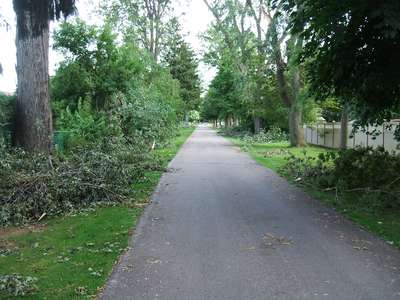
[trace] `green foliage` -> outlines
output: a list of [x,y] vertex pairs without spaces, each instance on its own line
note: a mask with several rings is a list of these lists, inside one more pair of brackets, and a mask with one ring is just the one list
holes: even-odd
[[285,174],[306,184],[311,184],[323,189],[335,189],[339,193],[343,194],[350,193],[357,193],[359,201],[364,204],[365,209],[376,210],[400,209],[400,191],[398,183],[400,179],[398,172],[400,165],[400,156],[391,154],[383,149],[361,148],[343,150],[339,152],[329,152],[320,154],[319,157],[310,157],[305,154],[302,157],[290,156],[287,164],[283,170]]
[[399,0],[375,1],[365,1],[351,0],[344,3],[340,1],[313,1],[303,0],[299,1],[286,0],[277,2],[282,2],[291,14],[293,20],[292,24],[294,31],[303,35],[306,43],[303,55],[308,61],[308,72],[312,86],[312,90],[323,96],[332,95],[338,97],[353,107],[364,124],[380,122],[391,118],[393,113],[400,111],[400,85],[398,79],[400,75],[400,45],[398,41],[400,37],[400,4]]
[[0,275],[0,296],[3,294],[4,297],[11,296],[23,296],[37,291],[37,287],[35,283],[37,282],[37,278],[28,276],[23,276],[16,274],[10,275]]
[[170,43],[170,46],[165,58],[165,61],[170,70],[172,77],[180,82],[180,92],[181,98],[184,103],[186,111],[199,109],[201,88],[200,87],[200,79],[198,73],[198,62],[194,53],[189,44],[184,41],[181,37],[179,37]]
[[7,123],[11,123],[11,122],[13,115],[14,106],[15,96],[10,96],[0,92],[0,124],[2,125]]
[[191,110],[189,113],[189,121],[194,123],[198,123],[200,120],[200,115],[199,111],[195,110]]
[[231,138],[235,138],[235,141],[247,147],[258,144],[262,144],[266,145],[280,143],[284,143],[288,141],[288,137],[287,133],[282,130],[282,129],[278,127],[273,126],[268,129],[263,130],[258,134],[253,134],[248,131],[244,130],[240,127],[224,128],[220,129],[220,133],[226,136]]
[[337,99],[330,97],[320,103],[321,113],[322,117],[328,122],[333,122],[333,121],[337,122],[341,120],[342,108],[342,107]]
[[117,137],[122,136],[121,128],[119,127],[119,123],[115,116],[108,116],[103,112],[95,113],[91,108],[89,101],[79,101],[76,111],[71,111],[70,107],[68,107],[64,110],[60,110],[56,125],[59,130],[56,134],[58,134],[58,146],[61,146],[59,150],[72,150],[77,146],[83,146],[90,143],[96,143],[107,137]]
[[272,127],[268,130],[262,131],[258,134],[250,135],[244,135],[242,138],[243,142],[250,145],[253,144],[266,144],[284,142],[288,141],[288,137],[287,133],[283,131],[278,127]]
[[176,35],[180,29],[178,19],[174,17],[173,10],[173,0],[152,0],[151,2],[143,0],[114,0],[112,1],[103,1],[100,6],[103,14],[106,18],[119,32],[123,33],[124,40],[128,43],[132,43],[138,45],[148,53],[157,63],[160,57],[165,54],[168,43],[168,41]]
[[55,100],[56,122],[60,138],[68,148],[98,140],[105,136],[123,136],[134,144],[146,144],[149,148],[154,144],[160,146],[171,137],[176,129],[182,116],[183,106],[180,96],[180,90],[179,83],[173,79],[168,70],[157,65],[151,57],[131,44],[116,45],[115,36],[107,24],[103,29],[87,25],[79,20],[73,23],[64,23],[55,35],[55,47],[69,57],[60,67],[52,81],[53,91],[53,96]]
[[128,102],[120,108],[119,112],[122,120],[122,129],[125,135],[134,140],[143,139],[148,145],[155,144],[152,146],[161,146],[173,136],[177,128],[177,116],[168,104],[154,101],[150,101],[146,98],[140,98],[144,95],[136,95],[136,101],[132,102]]
[[141,54],[139,50],[127,45],[120,47],[116,46],[116,37],[112,32],[110,27],[106,25],[103,29],[87,25],[82,21],[78,20],[73,23],[64,22],[54,36],[54,48],[64,53],[68,58],[61,65],[52,81],[52,94],[54,99],[64,102],[73,109],[75,109],[80,98],[91,100],[92,107],[98,110],[103,110],[108,108],[113,105],[112,101],[113,97],[116,93],[126,93],[131,89],[138,87],[146,73],[146,69],[150,64],[150,68],[154,65],[149,57]]
[[[83,21],[77,20],[71,23],[64,22],[55,34],[55,48],[63,53],[67,58],[60,66],[52,80],[53,111],[57,131],[55,138],[57,145],[56,150],[50,158],[42,154],[29,154],[19,149],[9,149],[1,144],[0,179],[0,225],[22,224],[34,221],[44,215],[51,216],[64,214],[83,207],[100,204],[114,204],[131,198],[133,194],[132,185],[142,179],[145,173],[151,170],[160,169],[160,161],[150,152],[157,146],[164,146],[177,132],[183,109],[180,94],[179,83],[173,79],[168,69],[158,66],[151,57],[132,45],[117,45],[116,38],[108,24],[103,27],[88,26]],[[4,119],[9,114],[4,113]]]
[[203,108],[203,117],[206,119],[217,119],[235,115],[237,114],[241,107],[242,93],[240,86],[241,79],[239,74],[228,57],[226,57],[225,61],[220,64],[216,77],[211,82],[205,101]]
[[0,144],[5,141],[5,142],[9,143],[10,141],[10,134],[12,121],[14,114],[14,110],[15,96],[9,96],[4,94],[0,92]]

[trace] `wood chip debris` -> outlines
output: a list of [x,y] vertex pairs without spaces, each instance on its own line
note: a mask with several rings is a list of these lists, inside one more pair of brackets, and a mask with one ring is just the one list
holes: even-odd
[[268,248],[274,248],[277,246],[288,246],[293,244],[294,243],[293,240],[290,239],[282,236],[276,236],[270,233],[266,233],[263,238],[264,242],[264,245]]

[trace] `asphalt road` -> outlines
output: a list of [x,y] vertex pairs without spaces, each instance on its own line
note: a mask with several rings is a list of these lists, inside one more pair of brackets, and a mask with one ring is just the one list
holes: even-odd
[[132,241],[131,248],[116,267],[107,284],[102,299],[164,299],[168,300],[249,299],[400,299],[400,253],[385,242],[367,233],[291,185],[271,171],[259,165],[233,145],[210,129],[200,127],[192,135],[171,163],[169,172],[164,174],[149,206],[142,217]]

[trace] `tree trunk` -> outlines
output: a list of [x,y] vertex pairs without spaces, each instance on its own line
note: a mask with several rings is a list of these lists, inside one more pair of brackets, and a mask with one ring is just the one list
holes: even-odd
[[292,91],[290,100],[289,111],[289,128],[290,142],[291,146],[300,147],[305,146],[305,142],[304,131],[302,127],[302,112],[301,105],[302,105],[299,101],[299,96],[301,87],[301,83],[300,72],[299,68],[296,66],[293,71],[292,86]]
[[342,111],[341,120],[340,140],[340,149],[345,149],[347,148],[348,132],[348,114],[347,109],[345,106]]
[[[24,148],[28,151],[35,151],[50,152],[52,147],[52,115],[50,106],[49,91],[48,59],[49,43],[49,30],[48,1],[27,1],[25,5],[15,4],[19,1],[14,0],[14,6],[17,16],[17,35],[16,39],[17,57],[17,69],[16,67],[18,81],[15,120],[13,134],[13,144]],[[37,8],[41,5],[41,9]]]
[[261,131],[261,119],[259,117],[255,117],[253,118],[254,128],[254,134],[259,134]]
[[185,112],[185,127],[188,127],[189,125],[189,113],[187,112]]
[[305,146],[304,130],[303,129],[301,125],[302,121],[302,113],[297,104],[295,103],[290,106],[289,117],[289,134],[290,142],[291,146],[297,147],[301,147]]
[[240,121],[239,117],[236,117],[235,120],[235,126],[238,127],[240,126]]

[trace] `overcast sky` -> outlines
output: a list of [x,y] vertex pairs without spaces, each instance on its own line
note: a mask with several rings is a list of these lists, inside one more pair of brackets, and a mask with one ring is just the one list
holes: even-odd
[[[16,60],[15,37],[15,16],[12,5],[12,0],[1,0],[0,7],[0,15],[6,18],[7,22],[11,25],[8,29],[4,28],[0,28],[0,61],[3,67],[3,75],[0,75],[0,91],[13,92],[16,86],[16,77],[15,68]],[[208,25],[212,20],[212,16],[205,5],[202,0],[171,0],[174,2],[175,10],[178,15],[184,14],[180,19],[184,32],[187,36],[186,39],[200,56],[202,45],[199,34],[205,31]],[[79,17],[91,24],[98,24],[102,21],[93,13],[100,0],[77,0],[77,5]],[[206,87],[215,74],[215,70],[211,70],[202,63],[200,66],[200,74],[204,82],[204,86]],[[50,74],[54,74],[57,64],[62,58],[50,48]]]

